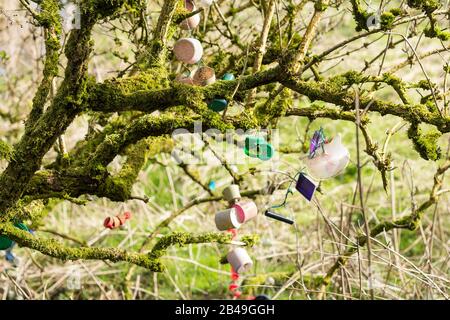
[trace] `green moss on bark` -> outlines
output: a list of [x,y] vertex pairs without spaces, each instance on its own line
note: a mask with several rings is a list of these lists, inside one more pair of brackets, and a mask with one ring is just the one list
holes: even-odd
[[438,140],[442,134],[438,130],[434,129],[430,130],[425,133],[416,124],[412,124],[408,130],[408,136],[412,141],[414,145],[415,149],[420,155],[423,159],[437,161],[441,156],[441,149],[437,144]]

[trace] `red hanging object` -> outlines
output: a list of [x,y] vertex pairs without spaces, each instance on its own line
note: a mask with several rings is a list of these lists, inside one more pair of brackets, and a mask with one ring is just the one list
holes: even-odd
[[113,217],[107,217],[104,221],[104,227],[110,229],[114,229],[119,227],[123,225],[127,220],[131,219],[132,213],[127,211],[121,214],[117,215]]
[[231,283],[229,286],[229,289],[230,291],[234,291],[239,288],[239,285],[235,283]]

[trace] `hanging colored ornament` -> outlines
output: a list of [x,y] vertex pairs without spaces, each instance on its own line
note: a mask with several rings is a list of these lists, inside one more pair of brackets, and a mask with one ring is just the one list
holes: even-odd
[[342,144],[340,135],[338,135],[334,138],[330,140],[326,139],[323,133],[323,128],[315,132],[312,139],[311,139],[309,155],[305,162],[309,174],[316,179],[325,179],[334,177],[343,171],[348,164],[350,158],[348,149]]
[[[191,30],[195,28],[199,25],[200,21],[200,12],[196,14],[187,18],[180,23],[180,27],[185,30]],[[194,1],[190,0],[185,0],[185,9],[190,13],[191,13],[197,10],[197,7],[195,5]]]
[[[10,248],[14,245],[14,241],[10,239],[5,236],[0,236],[0,250],[6,250]],[[30,231],[26,225],[20,222],[16,223],[15,222],[14,226],[22,230],[30,232],[28,231]]]
[[237,184],[232,184],[224,189],[222,193],[224,198],[231,206],[240,200],[241,198],[239,187]]
[[131,212],[128,212],[128,211],[121,214],[117,215],[113,217],[107,217],[104,221],[104,227],[110,229],[114,229],[124,225],[127,220],[131,219]]
[[245,202],[239,202],[235,204],[232,206],[236,211],[237,218],[240,223],[244,223],[256,217],[257,215],[257,208],[256,204],[252,201],[247,201]]
[[215,222],[217,229],[221,231],[225,231],[229,229],[235,229],[240,228],[241,224],[239,221],[235,208],[231,208],[223,211],[217,212],[215,216]]
[[304,174],[300,173],[296,185],[297,192],[298,190],[300,194],[302,194],[308,201],[312,201],[311,200],[315,191],[317,187],[315,183]]
[[209,190],[214,191],[216,188],[216,182],[213,180],[211,180],[208,185]]
[[193,38],[181,38],[176,42],[174,46],[173,51],[177,59],[182,62],[189,64],[194,64],[201,60],[203,53],[203,48],[201,44],[197,39]]
[[216,81],[215,73],[214,69],[211,68],[206,66],[200,66],[196,71],[193,77],[194,84],[201,86],[204,86],[212,84]]
[[[214,110],[212,111],[219,112],[225,110],[228,104],[227,100],[223,98],[217,97],[212,100],[207,104],[209,109]],[[235,79],[234,75],[230,73],[226,73],[222,76],[221,80],[229,81]]]
[[249,270],[253,265],[253,263],[250,257],[247,252],[244,248],[233,248],[227,255],[227,260],[233,268],[238,274],[243,273]]
[[274,153],[274,149],[272,145],[266,142],[266,141],[263,137],[255,136],[247,136],[245,140],[244,153],[248,156],[252,157],[257,158],[264,161],[268,160],[272,157]]

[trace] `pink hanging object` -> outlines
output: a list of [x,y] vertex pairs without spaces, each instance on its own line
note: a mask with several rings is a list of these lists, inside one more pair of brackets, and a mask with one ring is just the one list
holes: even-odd
[[[198,13],[194,15],[188,18],[187,18],[181,22],[180,27],[185,30],[190,30],[195,28],[199,25],[200,21],[200,13]],[[189,12],[191,13],[197,10],[197,8],[192,0],[185,0],[185,9]]]
[[236,209],[232,208],[223,211],[217,212],[215,216],[215,223],[217,228],[221,231],[225,231],[231,229],[235,229],[239,228],[241,224],[237,216]]
[[244,248],[235,248],[227,254],[227,260],[235,271],[239,274],[248,271],[253,265],[253,263],[250,257],[247,252]]
[[236,214],[239,222],[242,223],[246,222],[256,217],[257,213],[257,208],[256,204],[252,201],[244,202],[243,201],[237,203],[232,206],[236,211]]
[[104,227],[110,229],[114,229],[124,225],[127,220],[131,219],[131,212],[128,212],[128,211],[113,217],[107,217],[104,221]]
[[198,62],[202,57],[203,53],[203,49],[201,43],[197,39],[191,38],[180,38],[175,44],[173,50],[176,57],[179,61],[189,64],[194,64]]
[[348,149],[342,144],[340,135],[338,135],[330,141],[324,144],[323,148],[318,148],[314,157],[305,159],[305,163],[309,174],[316,179],[327,179],[335,176],[342,172],[348,164],[350,158]]

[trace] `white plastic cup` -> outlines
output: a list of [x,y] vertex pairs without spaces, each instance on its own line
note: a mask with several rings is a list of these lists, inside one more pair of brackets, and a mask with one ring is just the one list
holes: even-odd
[[232,184],[224,189],[222,193],[225,200],[229,202],[230,204],[234,204],[235,203],[241,199],[240,191],[239,190],[239,186],[236,184]]
[[180,38],[175,44],[173,50],[176,57],[179,61],[189,64],[194,64],[198,62],[202,57],[203,53],[203,49],[201,43],[197,39],[191,38]]
[[225,231],[231,229],[236,229],[240,227],[241,225],[237,216],[235,208],[231,208],[226,210],[222,211],[216,213],[215,218],[215,223],[217,228],[221,231]]
[[[180,27],[185,30],[190,30],[195,28],[199,25],[200,21],[200,14],[198,13],[194,15],[188,18],[187,18],[180,23]],[[197,10],[197,8],[192,0],[185,0],[185,9],[190,12],[193,12]]]
[[234,249],[230,251],[227,255],[227,260],[233,268],[237,273],[243,273],[251,269],[253,265],[253,262],[247,252],[244,248],[234,248]]

